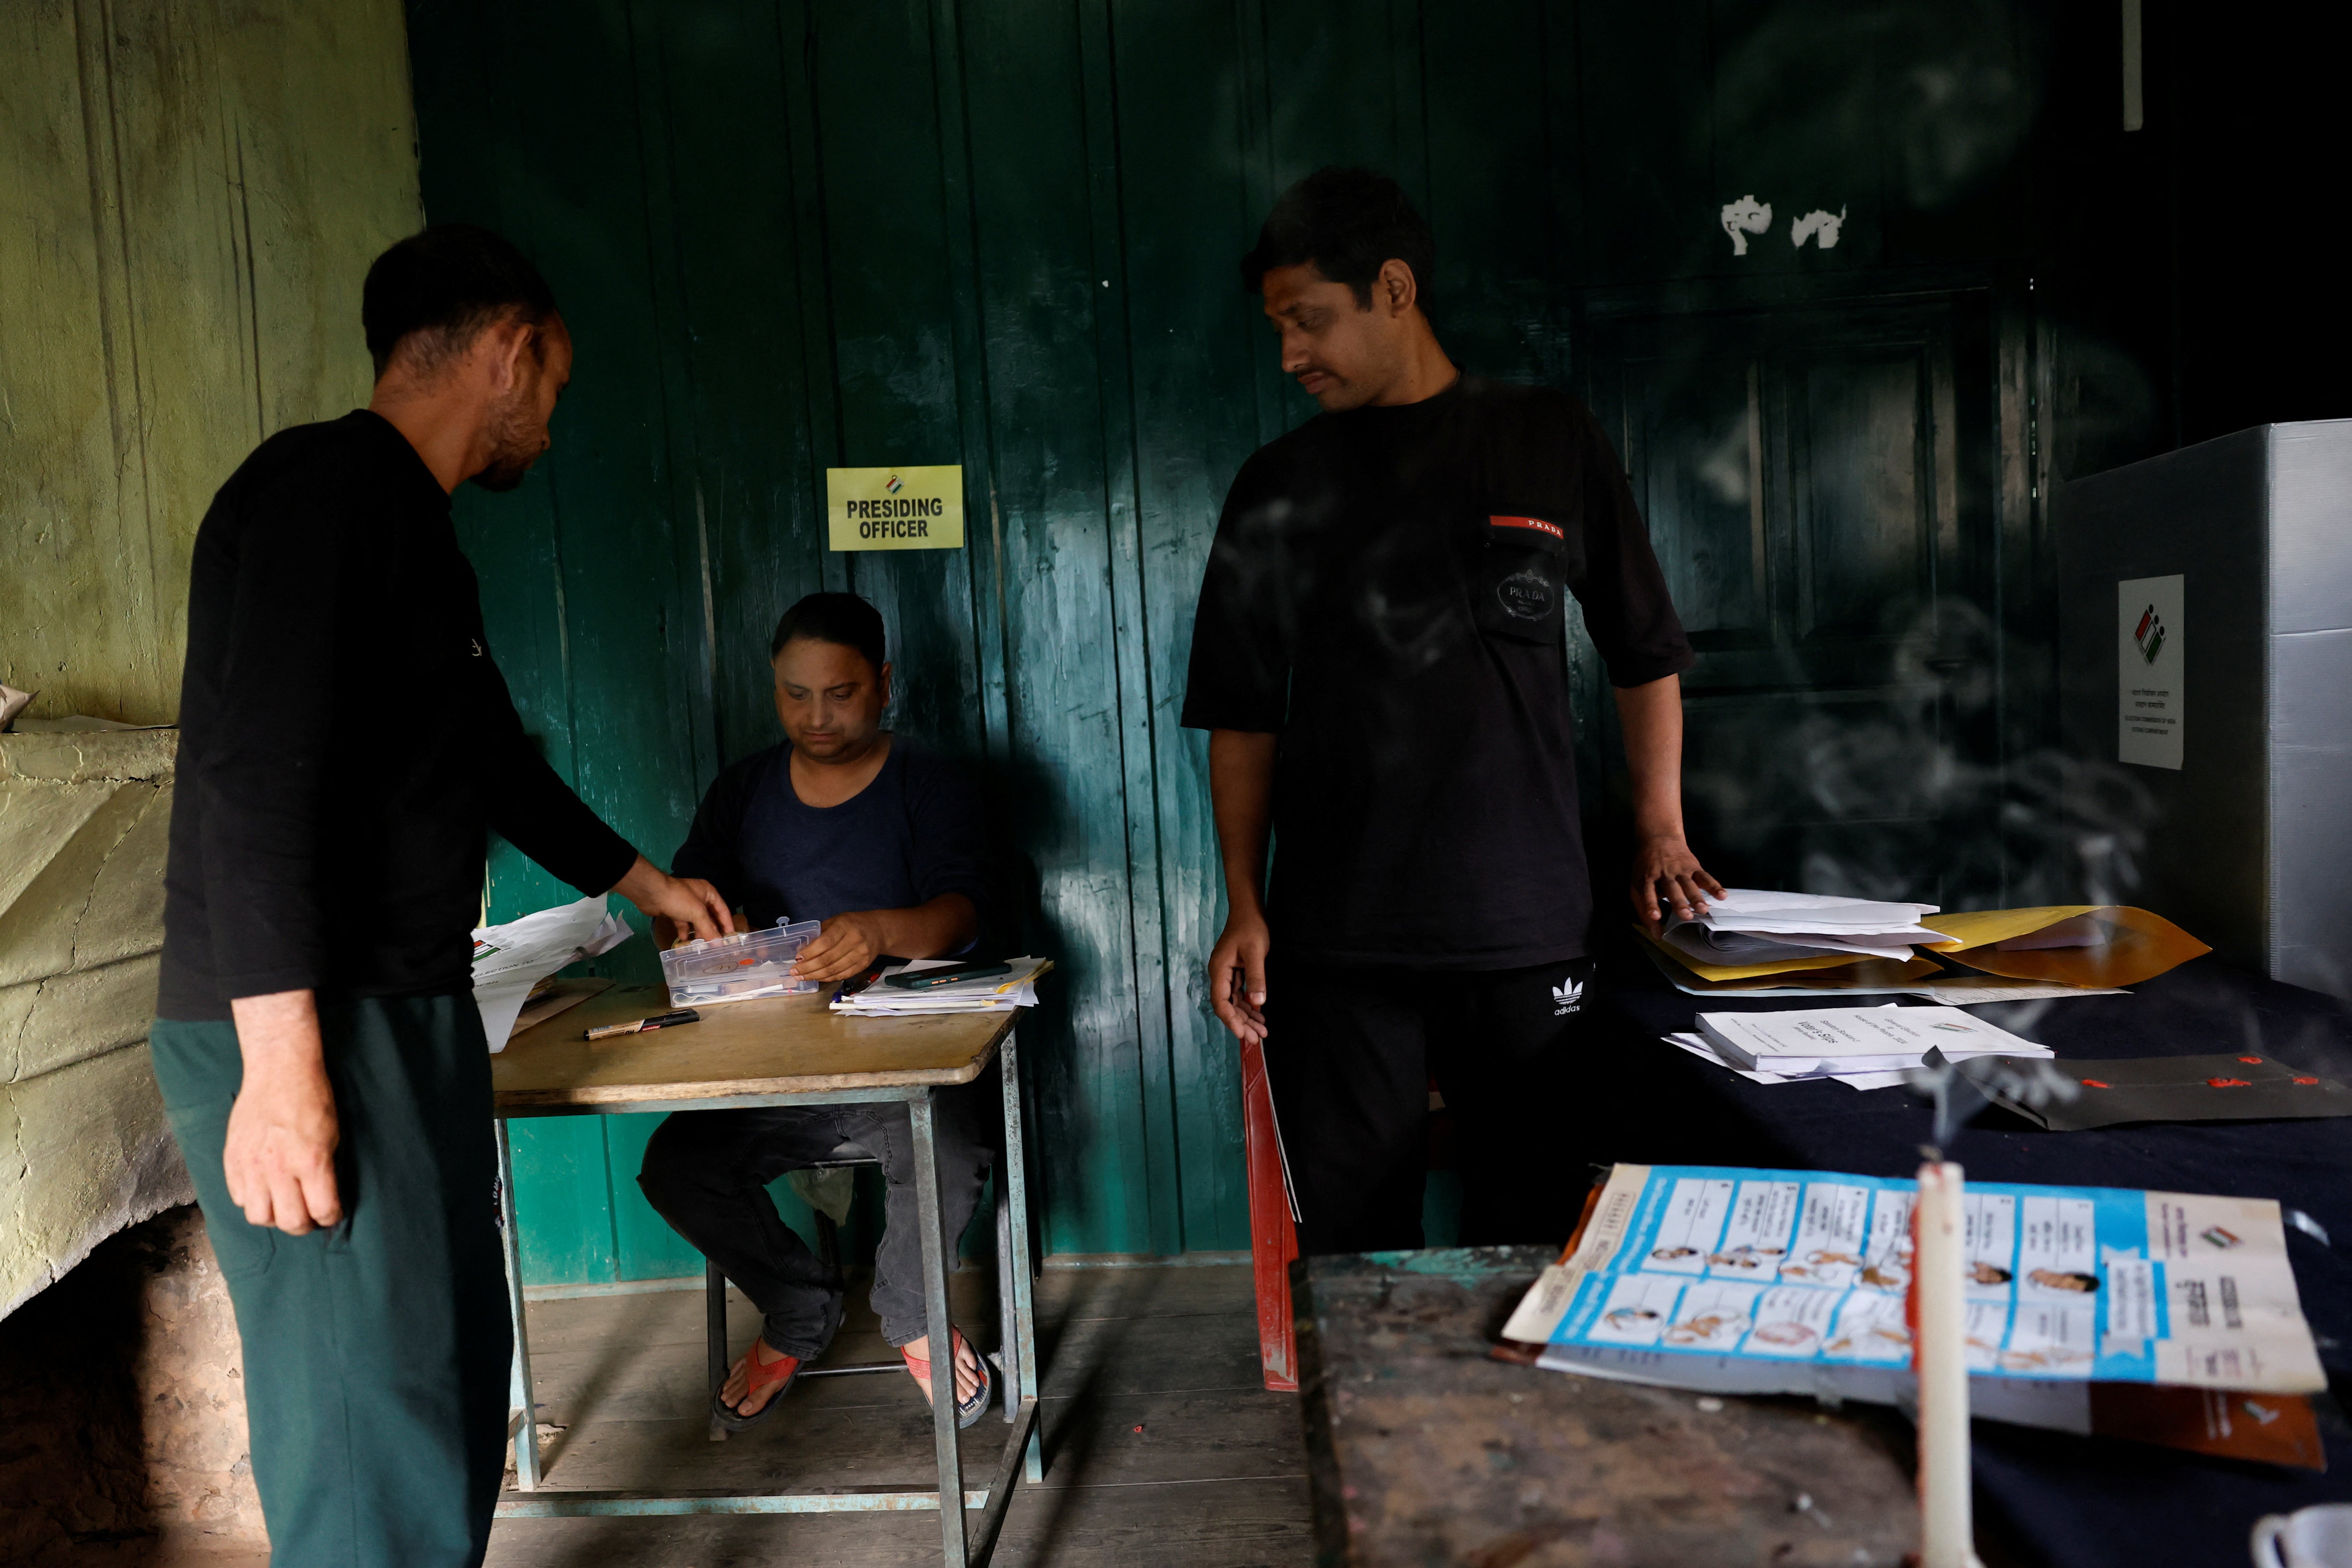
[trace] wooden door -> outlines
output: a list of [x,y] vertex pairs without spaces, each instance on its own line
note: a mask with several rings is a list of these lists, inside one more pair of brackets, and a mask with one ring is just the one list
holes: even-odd
[[1727,881],[1948,902],[1999,883],[1999,640],[1991,630],[1996,596],[1996,380],[1986,290],[1699,308],[1624,298],[1596,301],[1588,321],[1590,394],[1628,469],[1697,661],[1686,677],[1685,794],[1694,847]]

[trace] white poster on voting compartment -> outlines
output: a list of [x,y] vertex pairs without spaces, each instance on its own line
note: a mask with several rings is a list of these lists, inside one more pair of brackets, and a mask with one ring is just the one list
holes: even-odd
[[2173,575],[2121,581],[2118,585],[2118,761],[2127,763],[2179,770],[2183,764],[2184,669],[2183,658],[2184,576]]

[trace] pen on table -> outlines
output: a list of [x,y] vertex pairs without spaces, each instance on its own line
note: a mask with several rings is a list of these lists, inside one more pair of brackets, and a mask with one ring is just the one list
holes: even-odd
[[594,1040],[614,1036],[636,1033],[698,1021],[699,1014],[689,1007],[640,1019],[593,1028],[585,1032],[584,1039]]

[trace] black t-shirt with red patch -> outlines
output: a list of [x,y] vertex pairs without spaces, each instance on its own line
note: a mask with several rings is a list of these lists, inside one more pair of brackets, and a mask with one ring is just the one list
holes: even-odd
[[1181,721],[1186,727],[1278,732],[1270,919],[1280,952],[1302,961],[1468,971],[1515,968],[1585,955],[1591,905],[1578,812],[1562,592],[1574,594],[1613,685],[1642,685],[1686,669],[1692,657],[1622,468],[1594,416],[1569,394],[1467,376],[1420,404],[1322,415],[1253,454],[1226,499],[1202,589]]

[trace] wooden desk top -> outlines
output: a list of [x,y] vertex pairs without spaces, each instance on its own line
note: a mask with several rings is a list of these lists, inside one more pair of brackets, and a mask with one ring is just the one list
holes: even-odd
[[1894,1413],[1854,1405],[1832,1414],[1807,1398],[1719,1398],[1592,1379],[1486,1359],[1491,1340],[1549,1254],[1535,1248],[1462,1248],[1312,1258],[1293,1274],[1318,1561],[1349,1568],[1417,1568],[1434,1562],[1549,1568],[1611,1563],[1695,1568],[1847,1568],[1853,1563],[1893,1564],[1917,1546],[1908,1429]]
[[583,1037],[586,1029],[670,1011],[667,992],[660,985],[616,986],[519,1035],[491,1058],[495,1108],[501,1116],[663,1100],[689,1100],[874,1088],[969,1083],[983,1070],[1015,1019],[1013,1014],[919,1016],[902,1018],[852,1017],[829,1012],[826,993],[703,1006],[699,1023],[590,1042]]

